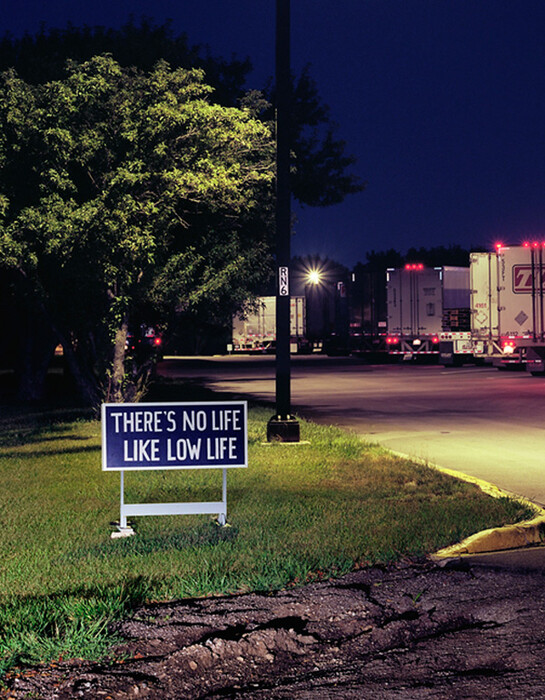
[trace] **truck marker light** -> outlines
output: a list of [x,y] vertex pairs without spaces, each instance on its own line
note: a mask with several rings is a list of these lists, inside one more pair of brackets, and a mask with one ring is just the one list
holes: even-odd
[[436,344],[439,343],[439,338],[437,336],[433,336],[431,340],[432,344]]
[[504,354],[511,355],[515,352],[516,348],[516,342],[513,340],[505,340],[502,344],[502,349]]

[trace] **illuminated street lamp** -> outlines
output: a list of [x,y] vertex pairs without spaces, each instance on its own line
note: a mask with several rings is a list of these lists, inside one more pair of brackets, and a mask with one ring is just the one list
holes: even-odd
[[307,276],[307,280],[309,284],[317,285],[321,284],[323,277],[323,273],[317,269],[313,269],[308,272]]

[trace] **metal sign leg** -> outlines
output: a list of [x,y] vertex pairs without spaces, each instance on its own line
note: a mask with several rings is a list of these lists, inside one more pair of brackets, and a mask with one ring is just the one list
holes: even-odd
[[111,538],[113,539],[131,536],[135,534],[133,528],[128,526],[125,506],[124,501],[124,470],[120,470],[120,517],[119,524],[117,527],[117,531],[111,532]]
[[218,521],[219,525],[224,526],[226,525],[227,505],[227,470],[225,467],[222,471],[222,500],[223,510],[218,515]]
[[124,513],[124,473],[123,469],[120,473],[120,528],[127,528],[127,523],[126,516]]

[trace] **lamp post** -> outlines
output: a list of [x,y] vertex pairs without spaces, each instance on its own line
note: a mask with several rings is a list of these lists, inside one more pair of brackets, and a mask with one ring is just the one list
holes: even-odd
[[276,254],[277,276],[276,319],[276,414],[269,421],[267,427],[267,441],[299,442],[300,438],[299,422],[291,414],[290,324],[290,257],[291,200],[289,179],[290,171],[290,91],[291,86],[290,65],[290,0],[276,0],[276,209]]

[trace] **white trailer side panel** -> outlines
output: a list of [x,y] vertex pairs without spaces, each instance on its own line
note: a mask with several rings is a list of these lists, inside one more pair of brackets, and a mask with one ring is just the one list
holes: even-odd
[[417,336],[421,334],[436,334],[441,331],[442,313],[442,286],[440,270],[428,268],[414,270],[400,269],[387,270],[387,316],[389,333],[410,336]]
[[497,252],[498,273],[498,324],[500,336],[527,336],[533,334],[532,287],[532,272],[530,250],[524,246],[502,248]]
[[474,338],[478,340],[484,340],[497,337],[499,333],[498,310],[498,301],[497,262],[495,253],[470,253],[470,284],[471,294],[470,298],[471,318],[471,331]]
[[[259,305],[256,312],[248,314],[245,318],[233,317],[233,343],[238,344],[246,344],[253,341],[261,341],[268,342],[276,340],[276,296],[267,296],[258,298]],[[300,296],[290,298],[290,321],[291,337],[296,338],[304,338],[306,333],[305,297]]]
[[304,338],[306,335],[306,317],[305,296],[299,296],[297,297],[291,297],[290,304],[290,319],[291,337]]

